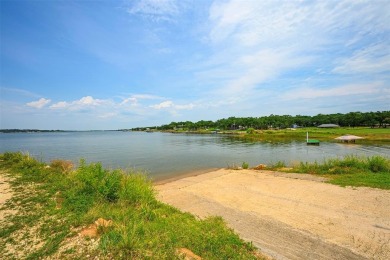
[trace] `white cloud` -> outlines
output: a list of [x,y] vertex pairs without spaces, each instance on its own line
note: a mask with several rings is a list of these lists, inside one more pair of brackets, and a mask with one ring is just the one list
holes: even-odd
[[96,107],[101,105],[110,103],[110,101],[108,100],[95,99],[91,96],[85,96],[87,97],[82,97],[81,99],[70,102],[62,101],[54,104],[49,107],[52,109],[62,109],[75,110],[79,110],[87,108]]
[[173,102],[169,100],[165,101],[164,101],[158,104],[152,105],[150,107],[158,110],[171,108],[174,110],[190,110],[194,108],[195,106],[195,105],[191,103],[183,105],[177,105]]
[[124,99],[120,104],[120,105],[124,105],[129,104],[132,106],[136,106],[138,102],[137,98],[133,97],[131,97]]
[[50,106],[51,109],[60,109],[67,108],[69,105],[67,102],[63,101],[56,103]]
[[84,106],[84,105],[89,106],[95,106],[100,105],[105,102],[105,101],[98,99],[94,99],[94,98],[90,96],[85,96],[87,97],[84,97],[79,100],[74,102],[74,104]]
[[124,98],[120,105],[123,105],[130,104],[130,106],[138,106],[140,100],[152,100],[163,99],[163,98],[158,96],[147,94],[134,94],[127,98]]
[[156,109],[160,110],[159,109],[169,108],[174,106],[174,103],[171,101],[164,101],[160,103],[155,105],[151,105],[150,107]]
[[238,94],[245,95],[247,90],[252,90],[255,86],[275,77],[284,71],[298,67],[310,61],[310,57],[291,57],[290,50],[265,49],[251,55],[243,55],[237,62],[236,66],[245,72],[241,75],[232,79],[229,84],[219,91],[224,95],[229,94],[233,95]]
[[42,108],[51,102],[51,100],[49,99],[42,98],[40,99],[39,100],[27,103],[26,105],[34,108],[40,109]]
[[114,117],[119,118],[124,118],[130,116],[128,115],[145,117],[155,115],[160,110],[167,110],[172,114],[176,115],[179,110],[192,110],[195,106],[193,103],[176,105],[172,100],[167,100],[150,106],[150,100],[155,100],[162,99],[162,97],[148,94],[133,94],[128,97],[118,101],[110,100],[112,99],[96,99],[91,96],[87,96],[73,101],[60,101],[50,106],[50,109],[55,110],[61,110],[69,113],[82,111],[83,113],[87,112],[93,117],[105,119]]

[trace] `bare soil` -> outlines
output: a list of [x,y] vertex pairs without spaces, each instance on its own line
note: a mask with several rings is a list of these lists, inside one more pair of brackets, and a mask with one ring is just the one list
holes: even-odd
[[326,183],[324,178],[303,174],[289,174],[267,171],[221,169],[213,172],[185,178],[162,184],[156,186],[159,199],[180,209],[194,214],[202,218],[212,215],[222,216],[229,226],[235,230],[244,240],[251,241],[265,254],[276,259],[390,259],[390,191],[363,187],[355,188],[349,187],[345,188]]
[[4,207],[6,202],[11,198],[12,198],[13,193],[11,188],[9,182],[11,178],[5,175],[7,174],[3,172],[0,172],[0,223],[2,223],[7,215],[15,214],[16,210],[5,209]]

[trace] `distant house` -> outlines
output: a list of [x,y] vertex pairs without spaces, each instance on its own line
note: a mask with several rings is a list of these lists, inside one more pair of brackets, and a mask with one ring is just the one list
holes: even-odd
[[322,124],[316,127],[321,128],[336,128],[341,126],[334,124],[333,124]]

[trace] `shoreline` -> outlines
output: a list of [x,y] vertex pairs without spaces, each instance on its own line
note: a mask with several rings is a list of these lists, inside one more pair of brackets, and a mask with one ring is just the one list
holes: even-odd
[[[192,177],[197,177],[203,175],[220,171],[231,171],[238,172],[244,170],[241,169],[217,168],[210,168],[208,169],[191,171],[181,174],[174,174],[170,175],[171,177],[164,178],[153,180],[152,181],[153,186],[158,186],[171,183],[177,181]],[[283,172],[272,170],[258,170],[250,168],[244,171],[250,171],[267,174],[271,176],[278,177],[288,178],[293,179],[308,180],[316,182],[325,182],[329,180],[328,178],[314,175],[307,173],[297,173]]]
[[152,182],[153,186],[157,186],[169,183],[186,178],[191,177],[193,177],[209,173],[210,172],[216,171],[222,168],[206,168],[208,169],[198,170],[188,171],[184,172],[167,175],[160,178],[152,179]]

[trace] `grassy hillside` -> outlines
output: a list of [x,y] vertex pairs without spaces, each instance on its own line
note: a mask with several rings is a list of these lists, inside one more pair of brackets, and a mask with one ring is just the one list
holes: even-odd
[[[228,228],[220,217],[211,217],[201,221],[194,216],[180,211],[156,200],[155,192],[151,183],[145,176],[136,172],[110,171],[105,169],[99,164],[88,164],[82,160],[78,169],[73,169],[71,162],[56,160],[49,167],[25,154],[18,153],[5,153],[0,156],[1,173],[13,179],[12,184],[13,197],[3,206],[2,211],[14,212],[1,221],[0,240],[0,255],[7,259],[17,259],[22,258],[33,259],[45,257],[54,258],[68,258],[131,259],[181,259],[180,252],[187,249],[205,259],[263,259],[250,243],[243,242],[233,231]],[[80,236],[84,234],[95,227],[95,234],[90,236]],[[104,219],[102,225],[92,224],[99,218]]]

